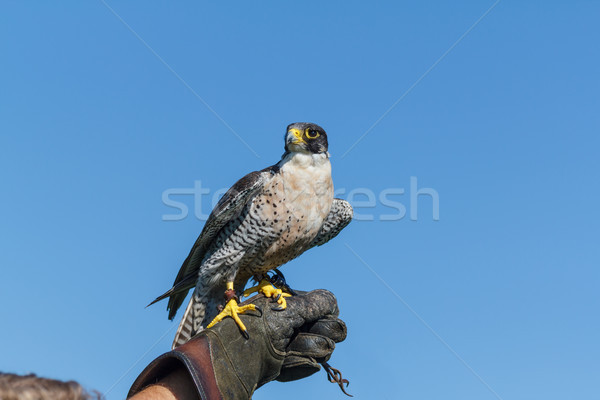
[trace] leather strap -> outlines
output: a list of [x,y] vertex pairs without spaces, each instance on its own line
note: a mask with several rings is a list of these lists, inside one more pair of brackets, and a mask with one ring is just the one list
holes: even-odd
[[157,383],[169,373],[179,368],[184,367],[189,375],[192,379],[197,390],[198,398],[202,400],[224,400],[218,387],[211,361],[210,341],[203,334],[192,339],[188,342],[172,351],[164,354],[150,363],[138,377],[133,384],[128,394],[128,399],[148,386]]

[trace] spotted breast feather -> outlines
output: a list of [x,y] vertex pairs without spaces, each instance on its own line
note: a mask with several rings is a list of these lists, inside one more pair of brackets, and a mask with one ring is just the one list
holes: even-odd
[[[333,198],[333,187],[326,132],[318,125],[307,123],[296,123],[288,126],[285,136],[285,153],[276,165],[247,175],[230,188],[214,209],[176,277],[173,287],[153,302],[169,297],[168,308],[170,320],[174,317],[190,289],[195,288],[173,343],[174,347],[184,343],[196,333],[228,316],[233,316],[253,308],[247,306],[239,307],[237,301],[249,279],[254,278],[262,282],[256,289],[267,296],[277,295],[279,305],[285,309],[285,299],[280,289],[269,288],[270,283],[262,281],[268,272],[297,257],[312,247],[321,245],[336,236],[352,219],[352,209],[347,202]],[[236,319],[242,333],[248,335],[244,326]],[[218,314],[218,305],[225,305],[222,312]]]

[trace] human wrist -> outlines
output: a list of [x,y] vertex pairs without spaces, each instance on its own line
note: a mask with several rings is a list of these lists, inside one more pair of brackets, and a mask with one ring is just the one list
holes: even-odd
[[[151,389],[150,394],[156,394],[160,392],[170,391],[173,396],[182,394],[179,389],[185,389],[184,397],[174,397],[177,399],[181,398],[190,399],[196,398],[204,400],[222,400],[223,398],[217,386],[214,372],[212,366],[210,352],[210,344],[205,336],[198,336],[187,343],[157,358],[145,368],[132,385],[127,398],[130,399],[140,394],[148,394],[147,389]],[[156,397],[135,397],[141,400],[160,398]]]

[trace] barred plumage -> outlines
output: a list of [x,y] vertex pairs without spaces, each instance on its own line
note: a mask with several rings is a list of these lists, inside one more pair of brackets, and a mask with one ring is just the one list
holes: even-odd
[[325,141],[310,144],[315,148],[299,148],[295,142],[289,140],[290,127],[304,125],[303,129],[313,129],[314,124],[292,124],[288,129],[286,140],[286,152],[279,163],[264,170],[248,174],[234,185],[221,199],[211,214],[203,230],[182,266],[172,289],[154,301],[170,296],[168,308],[171,320],[191,287],[196,287],[174,340],[173,347],[183,344],[208,324],[217,315],[217,306],[222,303],[226,282],[233,282],[235,292],[239,296],[250,278],[261,278],[269,271],[297,257],[309,248],[321,245],[337,235],[352,220],[352,208],[347,202],[333,198],[333,187],[325,132],[320,128]]

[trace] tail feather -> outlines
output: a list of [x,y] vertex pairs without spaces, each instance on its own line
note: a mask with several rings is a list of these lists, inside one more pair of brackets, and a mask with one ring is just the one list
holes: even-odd
[[200,332],[215,318],[218,313],[218,306],[221,302],[218,300],[223,297],[221,288],[212,288],[212,290],[202,290],[196,289],[191,297],[174,339],[172,346],[174,348],[187,342],[194,336]]
[[197,333],[194,328],[194,316],[193,310],[195,302],[196,297],[194,293],[189,302],[183,317],[174,338],[172,345],[172,349],[181,345],[188,341]]

